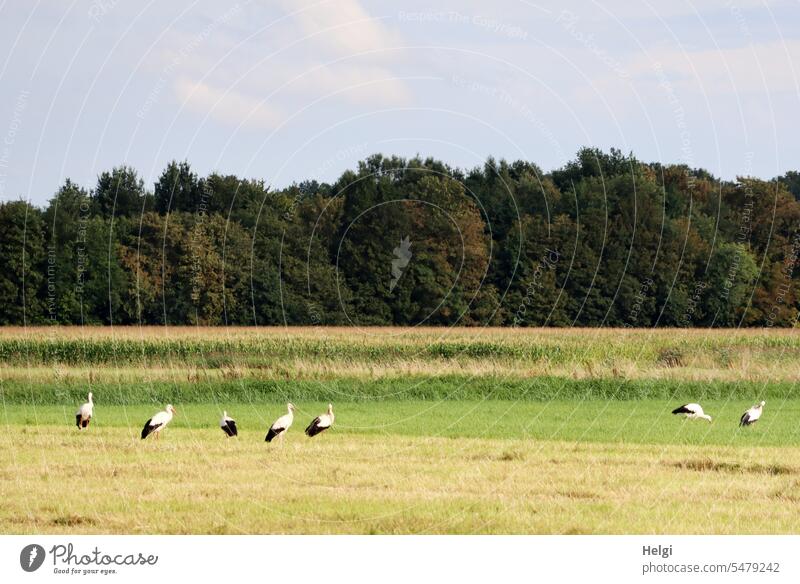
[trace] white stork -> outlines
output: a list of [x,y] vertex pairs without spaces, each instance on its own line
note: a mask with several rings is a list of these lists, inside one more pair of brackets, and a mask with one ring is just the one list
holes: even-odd
[[93,415],[93,396],[92,392],[88,392],[88,401],[80,406],[76,413],[76,425],[80,430],[88,428]]
[[141,433],[141,439],[144,439],[151,434],[155,434],[156,438],[158,438],[161,431],[172,419],[176,412],[175,408],[170,404],[168,404],[163,412],[161,411],[152,416],[145,424]]
[[235,420],[231,418],[227,415],[227,411],[223,411],[223,415],[220,421],[220,426],[224,433],[229,437],[238,436],[238,432]]
[[705,414],[703,409],[698,403],[687,403],[673,410],[671,414],[685,414],[685,417],[689,419],[704,419],[711,423],[712,420],[712,416]]
[[740,426],[748,426],[754,423],[759,420],[762,414],[763,408],[766,402],[762,400],[759,404],[755,405],[746,411],[742,416],[740,420]]
[[265,438],[265,442],[271,442],[275,437],[279,437],[282,444],[285,434],[291,426],[293,422],[293,418],[295,407],[292,403],[288,403],[287,408],[288,412],[277,419],[270,428]]
[[334,422],[334,416],[332,404],[328,404],[327,413],[321,415],[315,418],[308,426],[305,430],[305,433],[310,437],[312,437],[331,427]]

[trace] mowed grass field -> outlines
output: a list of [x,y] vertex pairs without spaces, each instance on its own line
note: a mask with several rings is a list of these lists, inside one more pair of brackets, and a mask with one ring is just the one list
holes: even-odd
[[[800,529],[800,397],[794,392],[800,343],[792,331],[650,331],[370,329],[52,329],[0,329],[0,421],[5,429],[0,440],[0,533],[797,533]],[[170,401],[179,413],[158,442],[138,439],[143,422]],[[265,444],[263,435],[291,399],[300,409],[284,444]],[[336,427],[311,440],[302,435],[303,427],[330,402],[334,401]],[[95,393],[95,417],[89,432],[74,427],[74,412],[90,388]],[[714,422],[688,421],[671,415],[671,409],[687,401],[701,401]],[[768,400],[762,420],[750,428],[738,428],[739,415],[760,398]],[[223,408],[239,421],[240,437],[228,440],[217,426]]]

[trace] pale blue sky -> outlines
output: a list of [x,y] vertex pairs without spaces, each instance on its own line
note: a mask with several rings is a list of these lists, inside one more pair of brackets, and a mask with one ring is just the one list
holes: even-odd
[[562,165],[582,145],[633,150],[640,159],[689,163],[726,178],[745,173],[768,178],[800,166],[800,3],[740,0],[697,2],[604,2],[448,1],[376,2],[341,0],[326,2],[175,2],[96,0],[92,2],[3,2],[0,8],[0,200],[27,198],[42,205],[67,177],[92,187],[99,172],[123,163],[136,167],[150,186],[170,159],[188,159],[201,175],[213,170],[264,179],[277,188],[308,177],[330,181],[370,153],[433,156],[466,169],[481,164],[488,157],[532,160],[547,170]]

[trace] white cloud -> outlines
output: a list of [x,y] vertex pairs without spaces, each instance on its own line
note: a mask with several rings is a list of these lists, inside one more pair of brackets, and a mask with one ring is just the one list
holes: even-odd
[[386,27],[380,20],[369,15],[356,0],[339,0],[310,4],[298,10],[296,1],[284,0],[283,5],[287,11],[298,11],[292,16],[305,35],[314,35],[314,42],[331,50],[337,55],[350,55],[367,51],[382,50],[399,44],[400,38]]
[[[393,71],[397,63],[397,52],[390,49],[400,40],[383,23],[370,17],[356,0],[311,4],[304,8],[288,1],[283,3],[286,13],[278,28],[271,27],[240,44],[235,32],[222,25],[198,42],[195,34],[184,33],[179,29],[171,30],[157,53],[159,61],[150,67],[163,75],[177,78],[172,86],[175,96],[191,110],[229,124],[273,128],[294,112],[319,99],[376,107],[398,106],[410,103],[411,94],[406,82]],[[268,23],[276,16],[265,17],[260,22]],[[251,33],[262,30],[258,25]],[[375,50],[379,53],[361,55]],[[262,103],[265,97],[270,105]]]
[[212,86],[206,83],[194,82],[182,76],[176,82],[174,86],[176,94],[183,104],[194,111],[224,122],[234,124],[245,123],[252,126],[268,129],[274,129],[285,118],[277,110],[267,105],[261,99],[230,89],[224,89]]

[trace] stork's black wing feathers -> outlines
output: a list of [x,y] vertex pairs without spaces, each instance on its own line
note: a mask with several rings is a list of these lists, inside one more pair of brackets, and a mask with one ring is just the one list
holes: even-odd
[[76,416],[76,426],[79,428],[81,428],[81,415],[79,412]]
[[238,431],[235,420],[228,420],[227,425],[230,431],[230,436],[238,436]]
[[751,424],[750,416],[749,411],[744,413],[740,420],[740,426],[745,426]]
[[321,418],[317,417],[306,427],[305,432],[308,436],[312,436],[316,434],[317,432],[316,433],[317,426]]
[[151,427],[152,417],[145,424],[142,430],[141,435],[141,439],[144,439],[154,431],[162,426],[164,424],[157,424]]
[[313,420],[305,430],[305,432],[310,438],[320,433],[328,428],[330,426],[320,426],[321,419],[318,417]]
[[683,414],[694,413],[691,409],[687,408],[688,403],[677,408],[672,411],[672,414]]
[[270,442],[276,437],[280,434],[286,430],[282,426],[281,428],[271,427],[268,432],[265,438],[265,442]]

